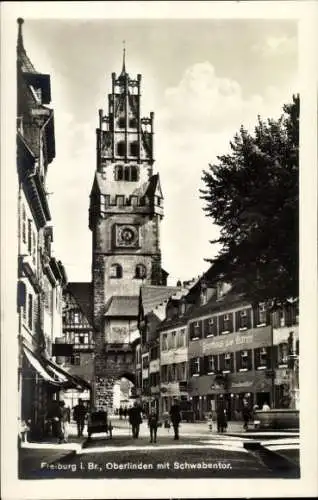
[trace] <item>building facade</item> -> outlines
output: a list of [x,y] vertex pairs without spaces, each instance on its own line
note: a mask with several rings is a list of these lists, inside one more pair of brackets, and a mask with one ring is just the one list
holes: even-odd
[[33,436],[41,436],[45,431],[45,417],[51,401],[58,398],[61,387],[71,383],[71,379],[56,365],[52,350],[56,337],[62,336],[62,292],[68,280],[62,263],[54,257],[52,251],[53,231],[46,189],[46,179],[48,168],[55,156],[54,111],[47,106],[51,103],[50,76],[36,71],[25,50],[22,33],[23,19],[18,19],[17,64],[17,169],[19,186],[18,195],[18,249],[17,304],[19,316],[19,360],[18,365],[19,417],[20,422],[28,422]]
[[93,324],[95,332],[95,375],[93,397],[96,406],[102,408],[110,408],[112,404],[112,388],[118,377],[127,376],[135,383],[133,352],[130,341],[137,328],[139,289],[142,284],[165,285],[166,274],[161,268],[160,223],[163,216],[163,197],[160,185],[159,175],[153,172],[154,156],[153,148],[154,126],[154,113],[144,118],[141,113],[141,74],[135,79],[130,77],[126,70],[124,53],[123,67],[120,75],[112,74],[112,90],[108,97],[108,113],[99,112],[99,125],[97,129],[97,166],[90,198],[89,226],[92,232],[92,282]]

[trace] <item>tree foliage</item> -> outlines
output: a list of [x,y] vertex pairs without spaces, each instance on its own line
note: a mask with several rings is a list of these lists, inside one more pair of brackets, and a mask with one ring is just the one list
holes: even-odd
[[299,210],[299,95],[293,97],[292,103],[284,106],[282,115],[278,120],[268,119],[264,121],[259,117],[253,135],[242,126],[230,144],[230,153],[217,157],[217,163],[210,165],[208,171],[203,171],[203,181],[206,187],[200,190],[201,197],[205,202],[204,211],[220,229],[220,238],[210,243],[220,243],[221,249],[215,259],[206,259],[212,263],[211,271],[214,277],[233,284],[233,289],[254,301],[273,300],[281,302],[298,296],[298,232]]

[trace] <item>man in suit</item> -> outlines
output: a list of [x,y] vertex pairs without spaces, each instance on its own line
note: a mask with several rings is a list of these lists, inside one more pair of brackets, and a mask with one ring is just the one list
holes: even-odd
[[179,440],[179,427],[181,420],[180,406],[179,405],[177,401],[176,399],[171,407],[170,412],[170,418],[173,426],[174,432],[174,440]]
[[139,436],[140,425],[142,422],[141,412],[141,408],[138,406],[137,402],[135,402],[133,407],[129,410],[128,415],[129,413],[129,422],[132,427],[132,432],[133,438],[137,439]]

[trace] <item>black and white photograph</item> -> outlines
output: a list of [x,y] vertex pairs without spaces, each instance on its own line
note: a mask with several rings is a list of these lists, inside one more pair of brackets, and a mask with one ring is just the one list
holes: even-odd
[[[304,250],[310,251],[314,283],[317,241],[302,243],[309,230],[314,238],[318,228],[303,214],[304,187],[316,182],[316,160],[302,169],[302,113],[310,112],[307,95],[303,106],[305,66],[301,54],[301,19],[281,12],[284,2],[276,2],[280,15],[260,15],[224,17],[214,8],[212,16],[182,16],[182,8],[202,2],[149,2],[158,8],[175,4],[175,15],[138,15],[147,2],[123,2],[119,16],[113,2],[97,2],[105,14],[80,16],[71,2],[57,2],[57,14],[45,12],[46,2],[39,2],[43,15],[26,8],[34,2],[18,2],[6,21],[14,35],[12,100],[17,102],[12,155],[1,170],[13,177],[10,199],[12,226],[9,252],[16,267],[8,280],[13,291],[13,328],[10,332],[13,357],[6,359],[14,379],[10,397],[17,400],[10,411],[17,480],[27,486],[36,483],[50,496],[49,484],[76,482],[83,495],[86,480],[193,480],[239,480],[264,480],[256,496],[277,496],[278,490],[265,489],[274,480],[290,485],[290,495],[308,473],[311,480],[317,459],[317,446],[313,444],[305,467],[302,458],[302,432],[310,427],[315,441],[317,413],[316,367],[309,369],[312,358],[308,344],[317,327],[315,309],[302,324],[305,291],[317,307],[316,285],[307,286],[309,259],[302,278]],[[272,2],[216,2],[244,7]],[[315,185],[311,191],[312,211],[316,211]],[[163,496],[159,486],[154,487],[153,497]],[[301,375],[302,365],[307,365],[306,377]],[[10,378],[5,375],[6,395]]]

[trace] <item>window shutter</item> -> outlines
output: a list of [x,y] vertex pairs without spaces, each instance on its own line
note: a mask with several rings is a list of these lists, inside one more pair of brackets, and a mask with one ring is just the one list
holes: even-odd
[[204,375],[205,373],[205,363],[206,363],[204,358],[203,357],[199,358],[200,362],[200,364],[199,371],[200,375]]
[[238,331],[240,327],[240,311],[236,311],[235,314],[235,331]]
[[232,373],[234,370],[234,353],[231,353],[230,365],[230,369]]
[[249,349],[248,352],[248,361],[247,359],[248,370],[252,370],[252,357],[253,353],[252,349]]
[[203,334],[203,324],[202,320],[198,322],[199,324],[198,333],[199,331],[199,338],[202,338]]
[[229,313],[228,329],[231,332],[233,332],[233,313]]
[[257,305],[258,306],[254,306],[252,310],[253,312],[253,323],[254,329],[260,322],[260,317],[259,310],[259,306]]
[[237,351],[235,354],[235,364],[236,362],[235,368],[237,372],[241,367],[241,351]]
[[254,351],[254,364],[256,370],[259,365],[260,367],[260,348],[256,348]]
[[224,330],[224,316],[222,315],[218,317],[219,321],[219,331],[221,334]]
[[190,339],[192,339],[194,335],[194,323],[190,323],[189,326]]
[[251,327],[252,322],[252,318],[251,317],[252,313],[251,309],[247,309],[247,314],[246,325],[249,330]]

